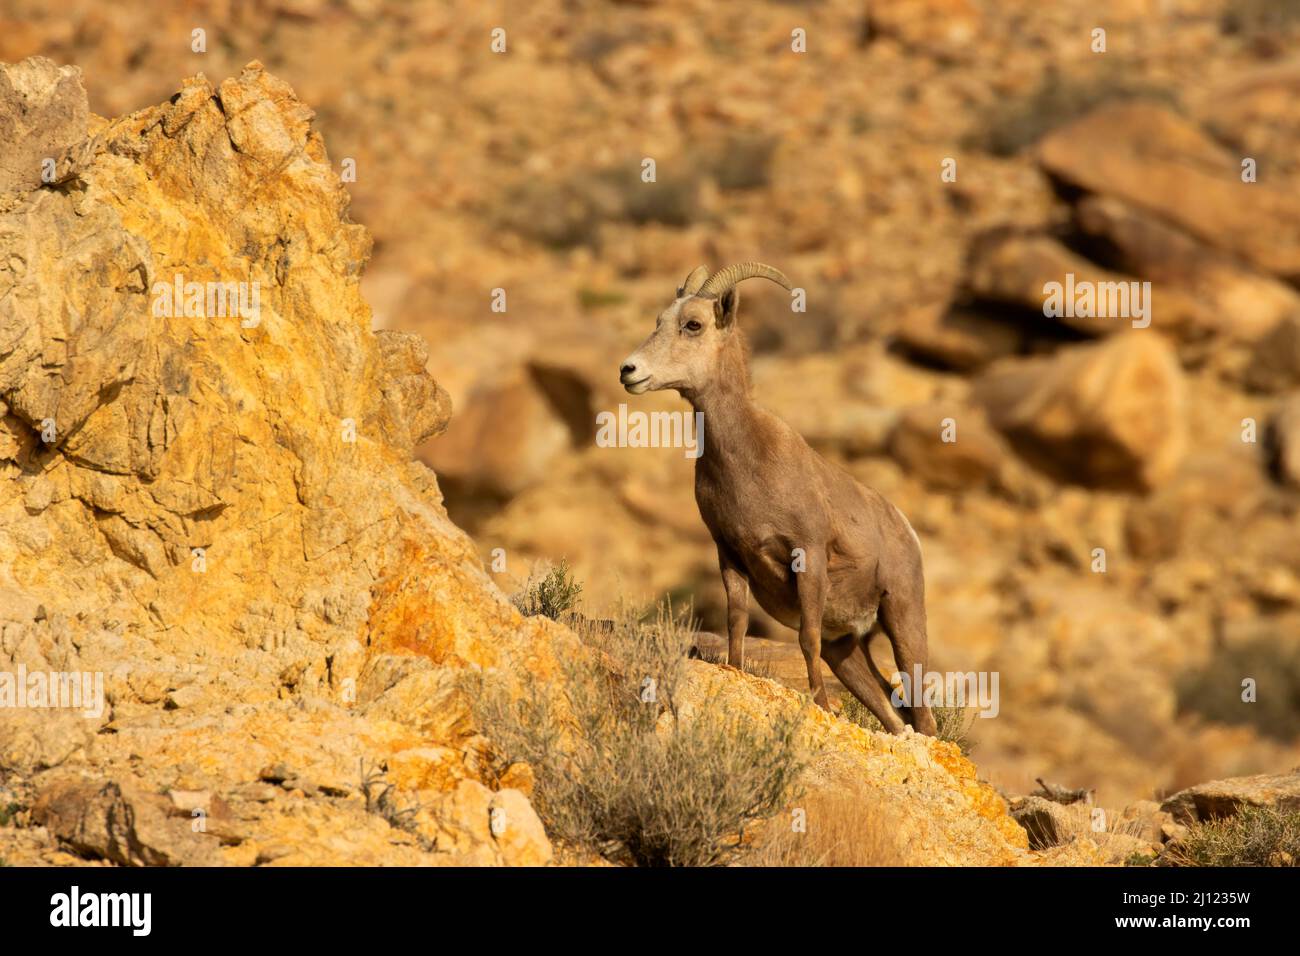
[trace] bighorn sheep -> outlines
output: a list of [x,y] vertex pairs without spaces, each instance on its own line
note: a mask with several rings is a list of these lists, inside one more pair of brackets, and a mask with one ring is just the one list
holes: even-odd
[[[777,269],[758,263],[741,263],[710,275],[703,265],[689,274],[670,305],[657,317],[655,332],[622,364],[620,380],[629,394],[674,389],[705,417],[703,453],[696,461],[695,492],[700,513],[716,544],[728,609],[728,663],[742,667],[750,588],[764,610],[797,632],[815,702],[830,709],[817,658],[825,659],[838,679],[893,733],[903,733],[905,722],[891,702],[892,687],[867,654],[867,641],[876,621],[889,638],[898,671],[909,676],[928,662],[922,562],[918,538],[903,514],[881,495],[825,461],[790,426],[752,402],[745,338],[737,325],[738,282],[757,276],[792,287]],[[937,730],[933,716],[914,687],[915,698],[901,711],[916,730],[933,736]]]

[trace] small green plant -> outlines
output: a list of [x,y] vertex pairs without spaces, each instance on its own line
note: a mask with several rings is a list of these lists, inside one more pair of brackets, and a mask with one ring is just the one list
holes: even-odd
[[1164,857],[1174,865],[1205,867],[1228,866],[1300,866],[1300,809],[1282,810],[1264,807],[1242,806],[1232,817],[1193,824],[1184,838],[1166,850]]
[[525,672],[517,689],[481,674],[466,675],[477,721],[496,748],[502,769],[520,761],[531,765],[535,779],[533,800],[550,834],[566,844],[640,866],[704,866],[728,863],[739,856],[746,827],[779,811],[792,797],[805,760],[797,737],[802,718],[797,711],[756,722],[730,712],[718,698],[705,696],[683,714],[678,708],[687,651],[694,635],[688,620],[664,606],[649,623],[627,613],[610,628],[575,625],[588,651],[565,659],[562,681],[542,681]]
[[582,585],[573,578],[566,560],[561,560],[558,566],[544,566],[533,571],[523,588],[512,597],[512,603],[525,616],[544,616],[558,621],[572,611],[582,590]]
[[628,297],[622,292],[596,289],[585,287],[578,289],[578,299],[580,307],[585,311],[589,311],[612,306],[623,305],[628,301]]
[[0,805],[0,826],[8,826],[13,822],[15,814],[22,809],[20,804],[11,802],[6,805]]
[[[937,739],[955,744],[963,755],[969,756],[973,743],[971,735],[975,718],[968,708],[953,706],[938,706],[930,708],[936,721]],[[846,691],[840,695],[841,717],[874,732],[884,732],[884,726],[855,696]]]

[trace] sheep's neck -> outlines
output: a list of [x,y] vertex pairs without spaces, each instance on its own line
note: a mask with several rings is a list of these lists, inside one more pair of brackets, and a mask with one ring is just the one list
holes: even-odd
[[751,398],[748,369],[743,348],[738,339],[732,347],[727,348],[720,357],[717,375],[706,387],[686,396],[697,413],[703,413],[704,457],[718,461],[745,449],[752,449],[757,439],[757,409]]

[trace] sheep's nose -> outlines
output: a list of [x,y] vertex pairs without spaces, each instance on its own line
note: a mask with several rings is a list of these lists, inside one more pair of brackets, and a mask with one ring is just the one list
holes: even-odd
[[636,371],[637,367],[635,363],[628,362],[622,365],[620,371],[621,377],[625,378],[632,374]]

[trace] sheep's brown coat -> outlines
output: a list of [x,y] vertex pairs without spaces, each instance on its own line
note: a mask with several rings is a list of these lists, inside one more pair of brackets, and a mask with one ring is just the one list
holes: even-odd
[[798,632],[814,700],[823,707],[829,706],[817,658],[825,659],[839,680],[892,732],[903,732],[905,717],[919,732],[935,734],[934,717],[921,701],[900,713],[891,702],[892,687],[865,651],[875,623],[890,639],[897,669],[908,676],[927,664],[927,639],[920,543],[903,514],[883,497],[817,455],[793,428],[752,401],[744,339],[737,325],[738,279],[758,274],[790,287],[774,269],[746,265],[716,274],[706,285],[703,266],[688,276],[675,301],[659,315],[655,331],[621,367],[621,381],[632,395],[660,389],[676,390],[704,415],[703,453],[696,461],[695,493],[700,513],[716,544],[728,606],[728,663],[742,666],[750,590],[763,609]]

